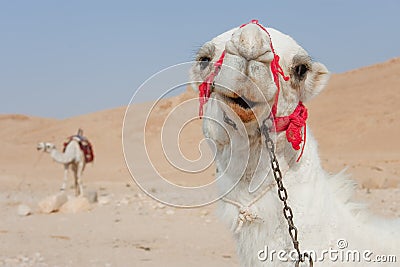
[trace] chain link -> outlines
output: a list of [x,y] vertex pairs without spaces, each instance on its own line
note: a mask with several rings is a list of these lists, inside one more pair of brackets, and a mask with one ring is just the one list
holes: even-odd
[[267,149],[269,154],[271,166],[273,171],[274,177],[278,187],[278,198],[282,201],[284,206],[283,210],[283,214],[288,224],[288,228],[289,234],[292,240],[294,249],[296,250],[298,257],[295,263],[295,267],[299,266],[300,262],[304,262],[308,258],[310,267],[314,266],[313,265],[313,260],[311,256],[307,253],[301,253],[299,246],[298,235],[298,230],[295,226],[293,220],[293,212],[291,208],[287,203],[288,195],[287,191],[283,184],[282,175],[277,158],[275,152],[275,145],[269,134],[270,129],[266,125],[267,118],[263,123],[261,127],[261,132],[264,136]]

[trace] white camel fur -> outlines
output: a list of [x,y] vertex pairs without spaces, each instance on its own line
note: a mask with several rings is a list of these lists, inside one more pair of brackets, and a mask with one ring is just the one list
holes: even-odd
[[73,137],[66,147],[64,152],[59,152],[56,148],[54,144],[46,142],[42,142],[37,145],[37,150],[42,150],[50,154],[50,155],[55,161],[64,165],[64,175],[63,182],[61,188],[63,192],[66,188],[68,177],[68,172],[70,168],[73,172],[74,176],[74,180],[75,194],[77,196],[83,194],[83,187],[81,177],[86,164],[84,155],[79,145],[79,141],[77,137]]
[[[237,244],[237,250],[242,266],[294,266],[293,261],[286,262],[278,260],[276,254],[264,261],[258,259],[266,256],[262,253],[264,249],[289,252],[293,250],[293,245],[289,235],[287,223],[282,212],[283,205],[278,197],[276,184],[270,168],[270,161],[260,129],[261,122],[269,115],[278,88],[273,80],[270,65],[273,56],[268,35],[257,25],[251,23],[241,28],[235,28],[218,36],[201,47],[197,55],[197,61],[189,72],[196,88],[214,69],[213,63],[217,61],[224,50],[226,54],[220,71],[214,80],[215,86],[208,101],[205,106],[203,126],[204,135],[215,143],[217,149],[215,161],[218,188],[221,193],[227,193],[224,201],[219,201],[219,214],[232,231]],[[336,244],[339,239],[345,239],[348,243],[348,250],[369,250],[373,252],[371,259],[378,255],[396,255],[400,261],[400,221],[396,219],[379,218],[368,212],[366,206],[352,201],[354,183],[342,172],[333,176],[322,170],[317,143],[308,127],[303,157],[296,163],[301,150],[294,150],[286,138],[285,133],[269,133],[275,140],[277,157],[283,173],[283,182],[288,192],[288,202],[294,213],[294,222],[299,232],[300,249],[316,251],[319,259],[323,250],[334,249],[341,251]],[[272,28],[268,28],[276,54],[280,56],[280,64],[285,74],[290,77],[289,81],[280,80],[281,89],[278,103],[277,116],[286,116],[291,114],[301,100],[304,103],[322,91],[329,79],[329,72],[323,64],[312,61],[308,53],[290,37]],[[366,263],[361,255],[360,263],[351,261],[329,260],[326,253],[323,263],[316,263],[317,266],[394,266],[381,263]],[[239,207],[246,212],[247,220],[239,219]],[[226,123],[226,115],[236,126]],[[248,101],[249,105],[244,105],[240,101]],[[259,195],[259,200],[253,201]],[[253,192],[261,184],[260,188]],[[243,226],[238,228],[239,223]]]

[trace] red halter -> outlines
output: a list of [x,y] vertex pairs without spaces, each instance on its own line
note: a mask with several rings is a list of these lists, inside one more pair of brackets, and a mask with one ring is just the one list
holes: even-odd
[[[300,100],[299,104],[290,116],[276,117],[277,112],[278,100],[280,92],[280,87],[279,74],[285,81],[289,81],[289,76],[285,76],[282,68],[279,63],[280,58],[275,52],[270,34],[262,25],[258,23],[258,20],[252,20],[250,23],[258,25],[267,34],[270,40],[270,47],[274,57],[270,64],[270,68],[277,88],[277,92],[275,96],[274,103],[271,109],[271,114],[274,119],[275,127],[275,131],[278,132],[286,131],[287,140],[292,144],[293,149],[299,150],[302,140],[301,130],[304,126],[304,142],[301,153],[297,160],[298,163],[303,153],[306,139],[306,122],[308,115],[307,109]],[[207,101],[211,93],[211,88],[213,85],[214,79],[221,69],[225,55],[225,51],[223,51],[219,59],[214,64],[214,70],[199,87],[199,99],[200,103],[199,112],[199,116],[203,117],[203,106]],[[240,26],[241,28],[249,24],[247,23]]]
[[199,99],[200,103],[199,112],[199,116],[202,117],[203,115],[203,107],[204,105],[207,101],[211,93],[211,87],[214,81],[215,76],[218,74],[222,65],[225,54],[225,50],[224,50],[221,55],[218,61],[214,63],[214,70],[199,87]]

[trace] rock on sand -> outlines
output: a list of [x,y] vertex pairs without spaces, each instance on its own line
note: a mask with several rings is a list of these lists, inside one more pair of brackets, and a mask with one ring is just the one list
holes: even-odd
[[76,213],[90,210],[91,206],[88,199],[85,197],[79,196],[81,197],[73,197],[71,198],[60,208],[60,212],[67,213]]
[[18,207],[17,214],[20,216],[27,216],[31,214],[31,208],[29,206],[22,204],[21,203]]
[[58,211],[63,204],[67,202],[68,199],[65,193],[64,192],[60,192],[56,194],[45,198],[38,203],[39,209],[42,213],[49,213],[53,212]]

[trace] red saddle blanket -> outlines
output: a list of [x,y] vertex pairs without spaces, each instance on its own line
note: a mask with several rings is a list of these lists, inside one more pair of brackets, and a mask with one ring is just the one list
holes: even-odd
[[94,153],[92,145],[86,137],[75,135],[67,138],[63,145],[64,145],[63,150],[64,153],[67,146],[73,139],[78,140],[79,146],[83,153],[85,158],[85,162],[88,163],[92,162],[94,159]]

